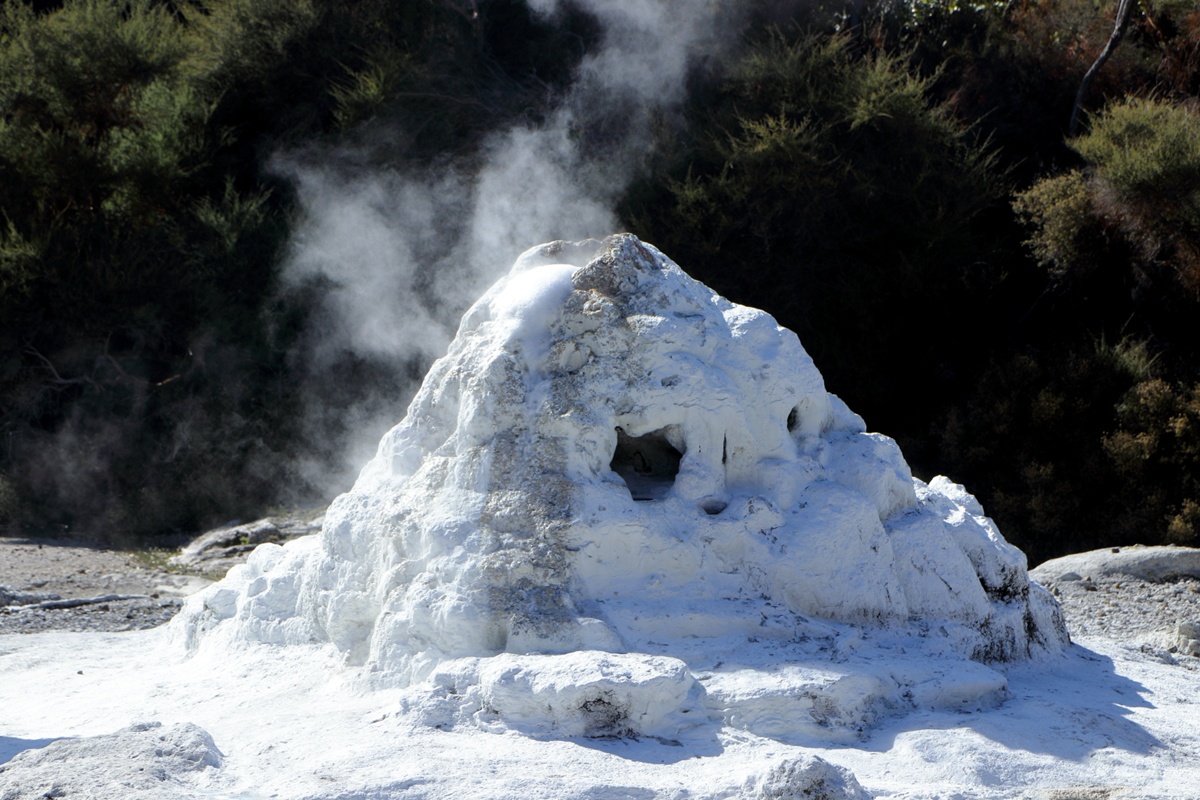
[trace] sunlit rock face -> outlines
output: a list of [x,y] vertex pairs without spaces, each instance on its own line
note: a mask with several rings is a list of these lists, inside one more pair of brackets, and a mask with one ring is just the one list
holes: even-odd
[[[905,630],[938,640],[941,650],[979,661],[1011,660],[1066,644],[1056,603],[1027,577],[1024,554],[1005,542],[973,497],[944,478],[916,481],[892,439],[866,431],[862,420],[831,394],[796,336],[761,311],[731,303],[688,276],[662,253],[628,234],[597,241],[553,243],[531,249],[467,312],[448,354],[433,366],[403,421],[387,434],[352,490],[331,506],[321,534],[283,547],[266,544],[224,580],[190,601],[175,626],[193,646],[208,638],[286,643],[330,642],[385,684],[438,679],[452,659],[587,653],[657,654],[664,674],[676,674],[675,645],[693,652],[707,640],[799,642],[813,635],[814,618],[868,630]],[[598,676],[615,656],[592,663]]]

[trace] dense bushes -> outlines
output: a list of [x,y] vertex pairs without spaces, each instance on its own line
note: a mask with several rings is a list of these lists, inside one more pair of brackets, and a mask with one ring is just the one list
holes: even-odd
[[[873,427],[898,437],[919,475],[946,472],[978,493],[1007,535],[1037,560],[1073,549],[1146,541],[1196,542],[1200,524],[1200,192],[1200,16],[1190,0],[1142,1],[1120,47],[1085,96],[1085,132],[1064,138],[1075,91],[1112,29],[1112,10],[1089,0],[884,0],[838,4],[747,1],[721,57],[698,60],[682,111],[656,116],[662,135],[620,205],[625,224],[736,301],[762,306],[798,332],[828,381]],[[280,259],[297,219],[292,187],[264,167],[273,154],[317,141],[347,147],[365,170],[435,171],[452,156],[462,166],[504,124],[548,120],[581,59],[605,39],[601,23],[567,0],[550,16],[533,13],[523,0],[78,0],[13,2],[0,5],[0,525],[63,525],[140,534],[194,527],[310,496],[318,486],[288,465],[326,465],[347,432],[343,412],[364,404],[364,383],[400,390],[395,366],[343,352],[315,369],[298,361],[326,284],[280,285]],[[572,135],[603,170],[596,146],[621,135],[620,117],[582,108]],[[298,381],[323,384],[319,438],[306,438]]]
[[[232,396],[250,376],[221,381],[215,355],[235,341],[248,350],[263,339],[256,313],[271,273],[265,266],[284,229],[264,187],[237,188],[233,176],[214,173],[207,164],[229,145],[229,134],[210,122],[216,94],[204,90],[190,61],[198,50],[177,16],[149,1],[125,4],[88,0],[42,16],[15,2],[4,6],[0,66],[6,78],[0,89],[0,177],[5,230],[0,241],[0,338],[7,363],[0,374],[8,481],[21,501],[16,512],[21,518],[63,523],[85,519],[99,527],[124,528],[143,518],[158,526],[197,519],[197,507],[244,502],[245,495],[262,488],[212,469],[205,457],[236,465],[247,434],[235,430],[233,442],[186,434],[192,404],[227,420],[216,408],[240,403]],[[189,475],[187,491],[171,491],[163,479],[181,481]],[[159,514],[146,514],[148,496],[161,507]]]
[[[1076,410],[1042,432],[1035,423],[1013,426],[1012,413],[973,413],[970,435],[944,435],[946,459],[979,476],[980,483],[998,494],[996,513],[1017,528],[1026,547],[1043,556],[1100,542],[1115,544],[1164,540],[1195,543],[1197,535],[1196,476],[1200,466],[1195,447],[1195,380],[1198,339],[1197,244],[1200,240],[1200,121],[1191,110],[1158,100],[1127,99],[1090,118],[1090,131],[1069,143],[1081,158],[1082,166],[1044,178],[1015,198],[1015,208],[1030,225],[1030,249],[1045,268],[1058,319],[1047,322],[1047,331],[1060,335],[1068,327],[1136,340],[1139,368],[1108,373],[1123,380],[1101,380],[1092,374],[1055,390],[1055,383],[1078,372],[1052,354],[1043,354],[1036,364],[1055,373],[1032,385],[1070,400]],[[989,473],[984,463],[968,466],[966,439],[986,440],[1000,436],[1026,471],[1041,465],[1055,473],[1024,485],[1002,485],[1020,475],[1016,464]],[[1030,452],[1038,437],[1055,430],[1078,438],[1074,445],[1049,447],[1043,455]],[[1068,498],[1079,509],[1056,521],[1037,517],[1037,508],[1054,506],[1048,498]],[[1011,400],[1023,396],[1007,387],[1001,393]],[[972,405],[996,394],[982,389]],[[1064,358],[1077,360],[1082,349],[1073,347]]]
[[1159,101],[1133,99],[1116,103],[1092,119],[1091,130],[1071,143],[1085,163],[1081,168],[1045,178],[1017,197],[1016,209],[1034,226],[1030,244],[1058,287],[1084,287],[1111,295],[1116,306],[1098,309],[1096,313],[1111,319],[1121,308],[1161,346],[1190,360],[1200,342],[1193,320],[1200,304],[1200,117],[1193,111]]
[[981,372],[966,398],[950,407],[938,421],[932,434],[939,445],[938,466],[983,496],[989,513],[1001,521],[1006,537],[1020,544],[1032,561],[1101,544],[1126,544],[1146,539],[1147,505],[1137,494],[1141,488],[1127,487],[1105,448],[1104,432],[1113,430],[1118,420],[1117,404],[1148,374],[1151,359],[1141,345],[1127,340],[1114,345],[1082,335],[1074,341],[1042,342],[999,355]]
[[[579,34],[537,22],[520,2],[490,2],[488,16],[502,17],[530,38],[528,50],[495,35],[487,19],[438,0],[331,2],[324,0],[69,0],[52,4],[5,3],[0,18],[0,521],[35,528],[55,524],[114,534],[143,534],[212,524],[275,502],[297,502],[317,488],[287,465],[331,457],[341,443],[304,440],[295,381],[302,375],[289,356],[313,303],[309,288],[281,294],[275,280],[292,213],[289,187],[264,170],[265,161],[278,149],[391,113],[402,129],[389,158],[428,159],[448,148],[465,147],[568,75],[574,51],[544,47],[555,38]],[[342,372],[364,366],[334,364]]]
[[1200,541],[1200,383],[1180,387],[1158,378],[1141,382],[1125,395],[1118,407],[1118,427],[1104,439],[1105,450],[1115,465],[1125,488],[1126,512],[1141,513],[1140,528],[1126,532],[1126,540],[1132,541],[1149,531],[1160,532],[1165,524],[1165,538],[1168,542],[1196,546]]
[[902,437],[915,432],[908,425],[943,392],[964,335],[976,345],[988,338],[982,313],[965,305],[969,291],[987,293],[998,280],[986,235],[989,215],[1002,205],[1003,182],[990,152],[944,110],[926,99],[930,81],[913,76],[901,59],[881,52],[856,56],[850,38],[774,31],[752,47],[731,68],[693,126],[704,133],[678,158],[674,173],[640,197],[630,214],[635,228],[721,292],[749,304],[770,308],[784,324],[796,330],[830,383],[874,426]]
[[1200,543],[1200,519],[1196,502],[1200,467],[1200,386],[1155,377],[1161,368],[1142,343],[1126,340],[1112,346],[1101,341],[1056,344],[1044,349],[1028,348],[987,367],[969,400],[951,408],[937,427],[941,465],[986,497],[988,511],[1003,522],[1006,537],[1019,542],[1033,561],[1092,547],[1152,542]]

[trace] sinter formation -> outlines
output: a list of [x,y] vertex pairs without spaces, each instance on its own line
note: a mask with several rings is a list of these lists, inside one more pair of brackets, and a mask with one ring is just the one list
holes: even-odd
[[[692,279],[659,251],[627,234],[600,241],[553,243],[531,249],[467,312],[447,355],[433,366],[402,422],[387,434],[352,490],[333,502],[321,533],[283,546],[264,545],[224,580],[191,599],[174,625],[187,646],[330,643],[373,685],[425,687],[416,704],[438,725],[465,719],[568,735],[636,732],[672,735],[702,717],[773,735],[781,702],[805,710],[814,730],[861,729],[877,716],[907,706],[989,703],[1004,696],[1004,678],[983,664],[1060,651],[1067,640],[1055,599],[1028,579],[1024,555],[1004,540],[973,497],[945,478],[915,481],[898,448],[830,394],[797,337],[764,312],[731,303]],[[896,642],[888,665],[857,663],[854,643],[865,637]],[[905,655],[919,650],[925,666],[906,672]],[[929,673],[929,654],[945,658],[946,668]]]

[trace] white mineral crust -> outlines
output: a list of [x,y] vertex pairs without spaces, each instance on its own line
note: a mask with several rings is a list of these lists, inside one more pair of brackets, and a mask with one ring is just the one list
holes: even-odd
[[[761,311],[731,303],[688,276],[661,252],[628,234],[597,241],[533,247],[467,312],[447,355],[433,366],[402,422],[386,434],[352,490],[333,502],[320,535],[257,549],[247,564],[188,601],[174,628],[192,650],[212,642],[331,643],[375,685],[432,687],[420,703],[432,721],[454,697],[459,713],[567,735],[637,732],[668,736],[692,710],[779,727],[774,694],[802,705],[819,726],[860,705],[853,727],[901,701],[988,702],[1004,693],[1004,679],[981,664],[1058,651],[1068,643],[1056,601],[1027,577],[1025,555],[1005,541],[972,495],[945,478],[915,481],[894,440],[866,431],[862,420],[831,394],[796,336]],[[901,667],[832,674],[806,668],[756,684],[716,672],[714,652],[745,652],[771,644],[775,658],[852,660],[855,640],[882,634],[904,636],[965,665],[959,680],[905,675]],[[744,657],[749,670],[763,673],[760,658]]]

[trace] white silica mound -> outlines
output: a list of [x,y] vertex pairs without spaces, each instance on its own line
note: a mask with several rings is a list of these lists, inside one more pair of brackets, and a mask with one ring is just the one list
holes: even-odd
[[712,717],[768,736],[857,735],[881,716],[909,708],[992,705],[1004,697],[1005,680],[984,664],[1062,650],[1068,641],[1055,600],[1027,577],[1025,556],[1004,540],[973,497],[947,479],[916,481],[892,439],[866,431],[862,420],[831,394],[796,336],[763,312],[731,303],[688,276],[662,253],[628,234],[597,241],[553,243],[531,249],[467,312],[447,355],[433,366],[401,423],[387,433],[351,491],[334,501],[319,535],[257,549],[247,564],[189,600],[173,627],[188,648],[331,642],[372,686],[409,687],[409,711],[434,726],[473,722],[539,736],[669,736]]

